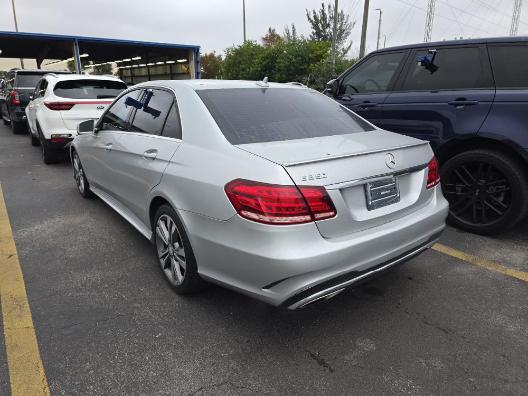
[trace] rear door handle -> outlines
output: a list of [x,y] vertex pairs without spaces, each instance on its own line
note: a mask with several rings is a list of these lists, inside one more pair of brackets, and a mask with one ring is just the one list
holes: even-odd
[[476,105],[480,102],[472,100],[471,100],[456,100],[448,102],[448,106],[449,105],[457,107],[469,106]]
[[155,149],[151,149],[149,150],[148,150],[143,153],[143,157],[146,159],[148,159],[152,160],[156,159],[158,152],[159,151]]
[[106,149],[104,150],[110,151],[112,148],[112,143],[109,143],[105,144],[104,148]]
[[361,103],[356,106],[363,109],[376,107],[379,105],[376,103],[364,102],[366,103]]

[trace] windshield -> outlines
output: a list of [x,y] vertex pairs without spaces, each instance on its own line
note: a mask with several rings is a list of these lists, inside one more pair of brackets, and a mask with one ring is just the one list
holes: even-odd
[[305,89],[283,88],[236,88],[234,89],[213,89],[196,91],[210,112],[228,141],[233,145],[289,140],[347,134],[369,131],[374,129],[371,125],[333,100],[317,92]]
[[127,88],[126,84],[120,81],[89,79],[84,79],[80,80],[73,80],[61,81],[56,84],[54,90],[54,94],[59,97],[75,99],[93,99],[114,98],[120,94],[123,90]]
[[38,82],[46,73],[17,73],[16,82],[15,86],[18,88],[29,88],[34,89],[36,86]]

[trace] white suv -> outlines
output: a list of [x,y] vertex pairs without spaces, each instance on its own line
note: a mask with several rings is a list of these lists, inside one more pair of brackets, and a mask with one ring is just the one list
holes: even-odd
[[41,145],[44,164],[55,163],[60,157],[66,145],[76,136],[78,123],[82,121],[99,118],[108,105],[112,103],[114,98],[127,88],[124,82],[114,77],[108,76],[80,75],[59,75],[51,73],[45,75],[37,84],[30,103],[25,110],[28,122],[31,142],[34,146]]

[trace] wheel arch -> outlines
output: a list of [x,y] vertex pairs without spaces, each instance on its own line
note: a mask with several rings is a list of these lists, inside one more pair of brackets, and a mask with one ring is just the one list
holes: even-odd
[[475,137],[463,140],[456,139],[452,140],[445,144],[438,150],[436,154],[441,164],[460,153],[476,149],[485,149],[502,153],[507,155],[512,158],[522,166],[527,173],[528,171],[528,151],[524,150],[516,145],[512,142],[477,136]]

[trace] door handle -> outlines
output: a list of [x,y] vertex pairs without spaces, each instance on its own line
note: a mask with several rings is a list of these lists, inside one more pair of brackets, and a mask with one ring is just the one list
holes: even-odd
[[476,105],[480,102],[473,100],[458,99],[453,101],[448,102],[448,106],[449,105],[457,107],[460,107]]
[[377,103],[365,102],[357,105],[357,107],[364,109],[368,108],[372,108],[378,106],[378,104]]
[[143,157],[146,159],[148,159],[152,160],[156,159],[158,152],[159,151],[155,149],[151,149],[149,150],[148,150],[143,153]]
[[104,150],[110,151],[112,148],[112,143],[109,143],[105,144],[104,148],[106,149]]

